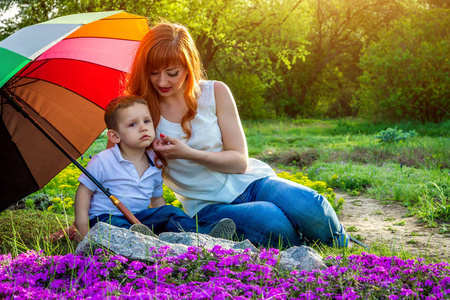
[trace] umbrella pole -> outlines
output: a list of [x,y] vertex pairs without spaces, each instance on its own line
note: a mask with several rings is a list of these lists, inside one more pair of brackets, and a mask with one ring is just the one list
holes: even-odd
[[87,171],[66,149],[57,141],[28,113],[23,105],[17,101],[14,96],[10,95],[8,92],[3,89],[0,89],[0,94],[8,100],[16,110],[20,113],[26,118],[34,125],[73,163],[100,189],[124,215],[132,224],[139,224],[141,223],[125,206],[121,201],[114,196]]

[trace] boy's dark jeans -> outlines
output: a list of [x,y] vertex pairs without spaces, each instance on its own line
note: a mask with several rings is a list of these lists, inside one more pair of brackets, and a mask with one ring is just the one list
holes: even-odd
[[[143,224],[149,227],[155,234],[159,234],[163,232],[197,232],[197,228],[195,219],[191,218],[183,210],[171,205],[167,205],[156,208],[148,208],[141,212],[134,214],[137,219]],[[90,227],[92,227],[98,222],[104,222],[122,228],[130,228],[132,224],[122,215],[118,215],[102,214],[91,219],[89,222]],[[198,228],[198,232],[206,234],[210,232],[214,224]]]

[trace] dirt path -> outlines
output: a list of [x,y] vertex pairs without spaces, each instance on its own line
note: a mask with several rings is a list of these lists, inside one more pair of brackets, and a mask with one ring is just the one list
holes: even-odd
[[381,244],[385,244],[391,249],[403,249],[421,257],[427,257],[450,258],[450,234],[438,234],[439,228],[427,228],[423,226],[423,223],[419,222],[417,217],[408,216],[408,209],[396,203],[388,204],[383,204],[378,200],[368,198],[364,196],[351,196],[344,194],[336,193],[336,198],[343,197],[345,201],[344,207],[339,217],[341,222],[346,226],[349,231],[357,230],[349,233],[355,236],[359,235],[365,240],[362,242],[369,246],[375,243]]

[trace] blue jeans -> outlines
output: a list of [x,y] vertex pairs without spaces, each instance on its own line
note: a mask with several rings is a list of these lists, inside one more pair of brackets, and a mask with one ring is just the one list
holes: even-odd
[[[188,216],[183,210],[171,205],[167,205],[159,207],[146,209],[133,215],[143,224],[149,227],[155,234],[159,234],[163,232],[197,232],[196,220]],[[119,227],[128,229],[132,225],[124,215],[118,215],[103,214],[90,219],[89,224],[91,228],[98,222],[104,222]],[[198,232],[208,234],[212,229],[212,228],[217,222],[212,223],[198,228]]]
[[255,181],[249,185],[245,191],[230,204],[214,204],[201,209],[197,214],[199,225],[210,224],[224,218],[231,218],[236,224],[236,232],[239,238],[249,239],[253,244],[266,247],[276,247],[297,246],[318,241],[330,246],[346,247],[348,243],[348,237],[334,210],[326,198],[308,187],[274,176],[270,176]]

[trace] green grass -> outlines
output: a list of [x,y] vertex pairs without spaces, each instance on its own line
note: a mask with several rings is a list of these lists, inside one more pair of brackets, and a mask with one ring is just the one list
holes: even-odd
[[52,233],[70,226],[74,221],[74,217],[62,214],[30,209],[24,210],[20,209],[18,210],[7,210],[0,213],[0,253],[10,253],[14,256],[20,253],[33,249],[37,251],[43,250],[45,255],[62,255],[74,252],[77,244],[64,238],[54,244],[44,238]]
[[[78,244],[77,243],[64,238],[54,244],[44,239],[47,235],[65,227],[73,223],[74,217],[56,213],[34,210],[9,210],[0,213],[0,254],[11,253],[13,257],[32,249],[38,251],[42,250],[44,255],[63,255],[74,252]],[[445,253],[443,258],[424,252],[418,256],[411,253],[408,247],[414,247],[414,242],[404,245],[397,244],[380,240],[370,245],[370,253],[380,256],[395,256],[402,259],[413,259],[419,257],[424,258],[427,263],[439,262],[443,260],[449,262],[448,258]],[[345,258],[353,254],[357,255],[368,251],[362,247],[356,246],[349,249],[345,248],[337,248],[320,245],[311,245],[322,257],[335,256],[340,255]],[[363,241],[363,239],[356,234],[357,229],[355,229],[353,235]]]
[[[323,181],[331,188],[345,191],[353,195],[366,194],[382,201],[396,201],[410,208],[411,213],[423,219],[427,226],[440,226],[440,232],[449,232],[450,225],[446,221],[450,221],[450,205],[449,201],[450,189],[450,152],[447,147],[450,143],[450,121],[439,124],[375,124],[355,119],[327,120],[301,120],[260,121],[242,122],[246,133],[250,156],[263,160],[280,170],[287,170],[292,173],[301,172],[313,181]],[[73,216],[36,210],[16,210],[0,213],[0,252],[5,253],[9,252],[16,253],[30,249],[43,250],[47,253],[56,254],[73,251],[77,244],[64,240],[56,244],[49,244],[43,237],[64,227],[73,222]],[[48,208],[55,196],[69,197],[76,191],[76,183],[71,182],[78,176],[74,175],[70,180],[60,181],[54,180],[52,185],[28,197],[37,209]],[[401,143],[390,145],[381,145],[374,136],[389,127],[396,127],[405,131],[415,130],[418,135]],[[406,259],[415,257],[408,250],[409,245],[391,245],[381,242],[371,246],[371,253],[379,255],[393,255]],[[314,248],[323,256],[357,254],[366,250],[359,247],[343,250],[316,245]],[[84,164],[90,156],[106,148],[106,135],[102,134],[91,146],[84,156]],[[440,258],[429,258],[436,261]]]
[[[364,193],[382,201],[396,201],[408,207],[412,213],[423,219],[430,226],[437,226],[436,220],[450,222],[450,152],[447,147],[450,143],[450,121],[439,124],[430,123],[426,124],[412,123],[389,124],[373,123],[356,119],[324,120],[305,120],[301,119],[276,122],[244,122],[244,127],[247,137],[250,155],[263,160],[278,169],[306,173],[311,180],[325,181],[331,188],[342,190],[353,195]],[[388,128],[397,128],[407,132],[414,130],[418,135],[397,143],[383,144],[374,136]]]
[[[327,162],[339,160],[373,164],[379,165],[386,161],[394,161],[409,166],[432,168],[439,166],[443,168],[450,168],[450,153],[447,149],[450,137],[450,121],[440,125],[432,124],[425,125],[417,123],[417,128],[411,129],[411,123],[401,124],[394,124],[374,125],[362,120],[343,119],[326,121],[300,120],[278,122],[263,121],[259,122],[244,122],[244,129],[246,133],[250,155],[265,158],[270,161],[286,159],[292,161],[298,156],[297,164],[301,167],[303,158],[306,162],[312,157]],[[389,146],[380,144],[375,137],[376,133],[388,127],[397,127],[405,131],[409,129],[416,131],[419,135],[402,143]]]

